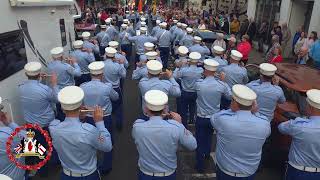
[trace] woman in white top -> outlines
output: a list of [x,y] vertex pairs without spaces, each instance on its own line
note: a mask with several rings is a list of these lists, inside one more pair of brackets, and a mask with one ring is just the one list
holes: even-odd
[[203,30],[207,29],[205,22],[202,18],[200,21],[200,23],[198,27],[199,30]]
[[304,47],[308,48],[308,44],[307,33],[303,31],[302,30],[300,37],[295,46],[294,51],[297,56],[299,52],[302,47]]

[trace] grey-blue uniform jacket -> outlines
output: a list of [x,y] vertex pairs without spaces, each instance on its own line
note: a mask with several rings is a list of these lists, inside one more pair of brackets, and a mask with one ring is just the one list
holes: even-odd
[[27,80],[19,86],[19,91],[21,104],[23,112],[23,119],[29,123],[38,124],[42,127],[47,127],[51,121],[55,119],[54,107],[53,106],[57,101],[57,95],[59,91],[57,86],[53,87],[53,89],[41,83],[37,80]]
[[55,73],[57,74],[58,82],[57,82],[59,89],[61,89],[67,86],[70,86],[75,84],[74,76],[79,77],[81,76],[81,69],[77,63],[75,63],[72,65],[69,64],[61,61],[59,60],[54,60],[48,63],[48,73],[50,74]]
[[180,144],[189,150],[195,150],[197,146],[197,143],[191,132],[186,129],[182,124],[174,120],[164,120],[159,116],[153,116],[147,121],[145,121],[140,119],[136,120],[133,126],[132,132],[132,136],[137,147],[139,155],[138,165],[141,171],[153,173],[164,172],[171,172],[176,170],[177,166],[177,151]]
[[107,59],[103,62],[105,63],[104,74],[104,80],[112,84],[113,88],[118,88],[120,85],[120,79],[126,77],[126,70],[123,64],[121,64],[114,62],[110,59]]
[[91,81],[81,84],[80,87],[84,92],[84,97],[83,104],[87,107],[93,108],[97,105],[103,108],[104,110],[104,115],[111,115],[112,109],[112,102],[110,101],[116,101],[119,97],[118,93],[114,90],[111,83],[104,83],[102,82],[98,79],[92,79]]
[[142,109],[144,110],[145,105],[144,96],[147,91],[152,90],[160,90],[167,94],[169,96],[179,97],[181,95],[181,91],[179,85],[172,76],[169,80],[161,80],[157,77],[153,77],[151,78],[142,78],[139,83],[139,86],[140,92],[142,96]]
[[[25,170],[19,168],[13,163],[9,160],[8,155],[6,152],[6,144],[10,135],[19,126],[15,123],[10,123],[8,127],[0,127],[0,174],[4,174],[4,175],[8,176],[14,180],[24,180]],[[15,137],[12,144],[12,150],[13,152],[13,148],[17,147],[23,137],[23,135],[19,133],[18,135],[21,139]],[[24,164],[25,162],[24,156],[16,159],[18,162]]]
[[196,102],[197,104],[197,116],[204,118],[209,118],[214,114],[220,111],[221,96],[222,97],[223,96],[227,99],[231,99],[232,93],[231,94],[231,89],[229,87],[226,83],[216,79],[214,76],[209,76],[202,80],[203,79],[201,79],[196,82],[196,86],[197,98]]
[[66,117],[64,121],[60,123],[60,120],[55,120],[51,122],[49,128],[52,139],[53,145],[57,152],[63,168],[73,173],[77,173],[82,174],[93,172],[97,169],[97,150],[107,152],[111,151],[112,147],[111,138],[110,134],[106,128],[103,121],[97,122],[94,126],[90,124],[80,122],[79,118],[75,117]]
[[290,120],[286,122],[281,123],[278,127],[281,133],[286,134],[292,136],[292,140],[289,155],[289,163],[298,166],[302,166],[314,168],[320,168],[320,143],[319,139],[320,135],[320,116],[311,116],[307,119],[303,118],[297,118],[294,120]]
[[265,116],[261,116],[251,113],[251,111],[246,111],[240,110],[236,112],[232,112],[231,110],[223,110],[213,115],[210,120],[213,127],[217,132],[217,136],[216,155],[215,159],[217,164],[221,170],[226,172],[233,173],[237,173],[249,176],[253,175],[257,170],[261,159],[262,149],[266,139],[271,133],[271,129],[270,124],[268,120]]
[[82,73],[88,74],[90,72],[88,68],[88,65],[96,60],[95,59],[95,58],[93,53],[83,52],[82,50],[78,49],[76,50],[71,52],[70,55],[71,56],[75,58],[76,58],[78,64],[80,68]]
[[260,113],[265,116],[270,120],[268,121],[272,121],[274,114],[274,112],[278,103],[284,103],[286,100],[283,90],[279,86],[273,85],[269,82],[262,82],[259,80],[255,80],[257,81],[253,81],[246,85],[250,88],[257,94],[257,104],[259,108],[259,113]]
[[249,80],[247,75],[247,71],[245,67],[242,67],[237,64],[233,63],[232,64],[225,66],[220,70],[225,73],[225,81],[229,86],[231,89],[233,85],[238,84],[247,84]]

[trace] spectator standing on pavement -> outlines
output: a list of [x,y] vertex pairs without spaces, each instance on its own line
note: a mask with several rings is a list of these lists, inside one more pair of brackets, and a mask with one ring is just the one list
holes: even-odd
[[306,63],[308,59],[308,48],[304,46],[302,47],[301,47],[297,54],[298,58],[297,59],[296,64],[306,64]]
[[230,28],[231,34],[235,34],[235,35],[239,32],[240,28],[240,23],[236,15],[234,15],[233,18],[232,22],[230,24]]
[[318,39],[312,46],[309,51],[309,56],[312,58],[316,68],[319,69],[320,69],[320,40]]
[[299,52],[302,47],[304,47],[308,48],[308,41],[306,32],[302,31],[300,37],[295,45],[294,50],[295,55],[298,55]]
[[281,44],[283,39],[283,36],[281,26],[277,26],[279,27],[276,27],[276,31],[275,34],[279,36],[279,44]]
[[279,38],[279,36],[277,35],[273,35],[272,40],[272,44],[271,49],[270,47],[266,54],[265,58],[265,62],[269,62],[273,56],[274,49],[277,47],[280,47]]
[[[224,34],[222,33],[217,33],[217,38],[212,45],[211,49],[213,49],[214,46],[219,46],[223,48],[224,49],[226,49],[226,44],[224,40]],[[213,50],[212,51],[213,53]]]
[[282,44],[282,50],[285,51],[287,49],[289,42],[291,39],[291,32],[287,24],[288,23],[284,23],[283,25],[282,23],[282,41],[281,46]]
[[249,44],[250,37],[246,34],[244,35],[243,35],[240,43],[238,44],[237,49],[243,56],[241,60],[239,61],[241,62],[245,65],[247,64],[249,55],[251,51],[252,48],[250,42]]
[[249,21],[247,17],[246,18],[244,21],[243,23],[242,21],[242,25],[241,23],[239,34],[240,32],[240,37],[241,37],[245,34],[246,34],[249,24]]
[[246,32],[247,36],[248,34],[250,38],[249,41],[251,45],[252,43],[252,39],[253,39],[255,35],[257,30],[255,21],[251,18],[249,20],[249,24],[248,28]]
[[265,21],[263,21],[260,26],[259,30],[258,31],[258,42],[259,52],[264,52],[263,47],[264,41],[265,43],[267,30],[268,29],[267,22]]
[[269,63],[281,63],[283,59],[282,55],[282,51],[280,46],[279,46],[275,48],[273,53],[273,57],[271,59]]
[[295,46],[298,40],[300,39],[301,33],[303,30],[303,26],[300,26],[296,32],[293,38],[292,49],[292,54],[295,55],[294,50],[295,50]]
[[199,30],[203,30],[207,29],[207,26],[204,19],[202,19],[201,18],[200,23],[198,27]]

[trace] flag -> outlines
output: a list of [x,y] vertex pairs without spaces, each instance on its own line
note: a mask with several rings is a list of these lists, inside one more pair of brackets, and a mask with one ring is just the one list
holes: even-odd
[[46,151],[46,149],[40,144],[38,144],[38,153],[42,156]]
[[142,0],[139,0],[138,8],[138,12],[142,12],[143,10],[143,4]]
[[22,148],[22,144],[20,144],[15,148],[14,149],[15,153],[18,154],[21,152]]

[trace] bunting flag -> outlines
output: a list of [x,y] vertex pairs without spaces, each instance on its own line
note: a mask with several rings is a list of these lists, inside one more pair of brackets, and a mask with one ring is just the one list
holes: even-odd
[[138,12],[142,12],[143,10],[143,4],[142,0],[139,0],[138,8]]

